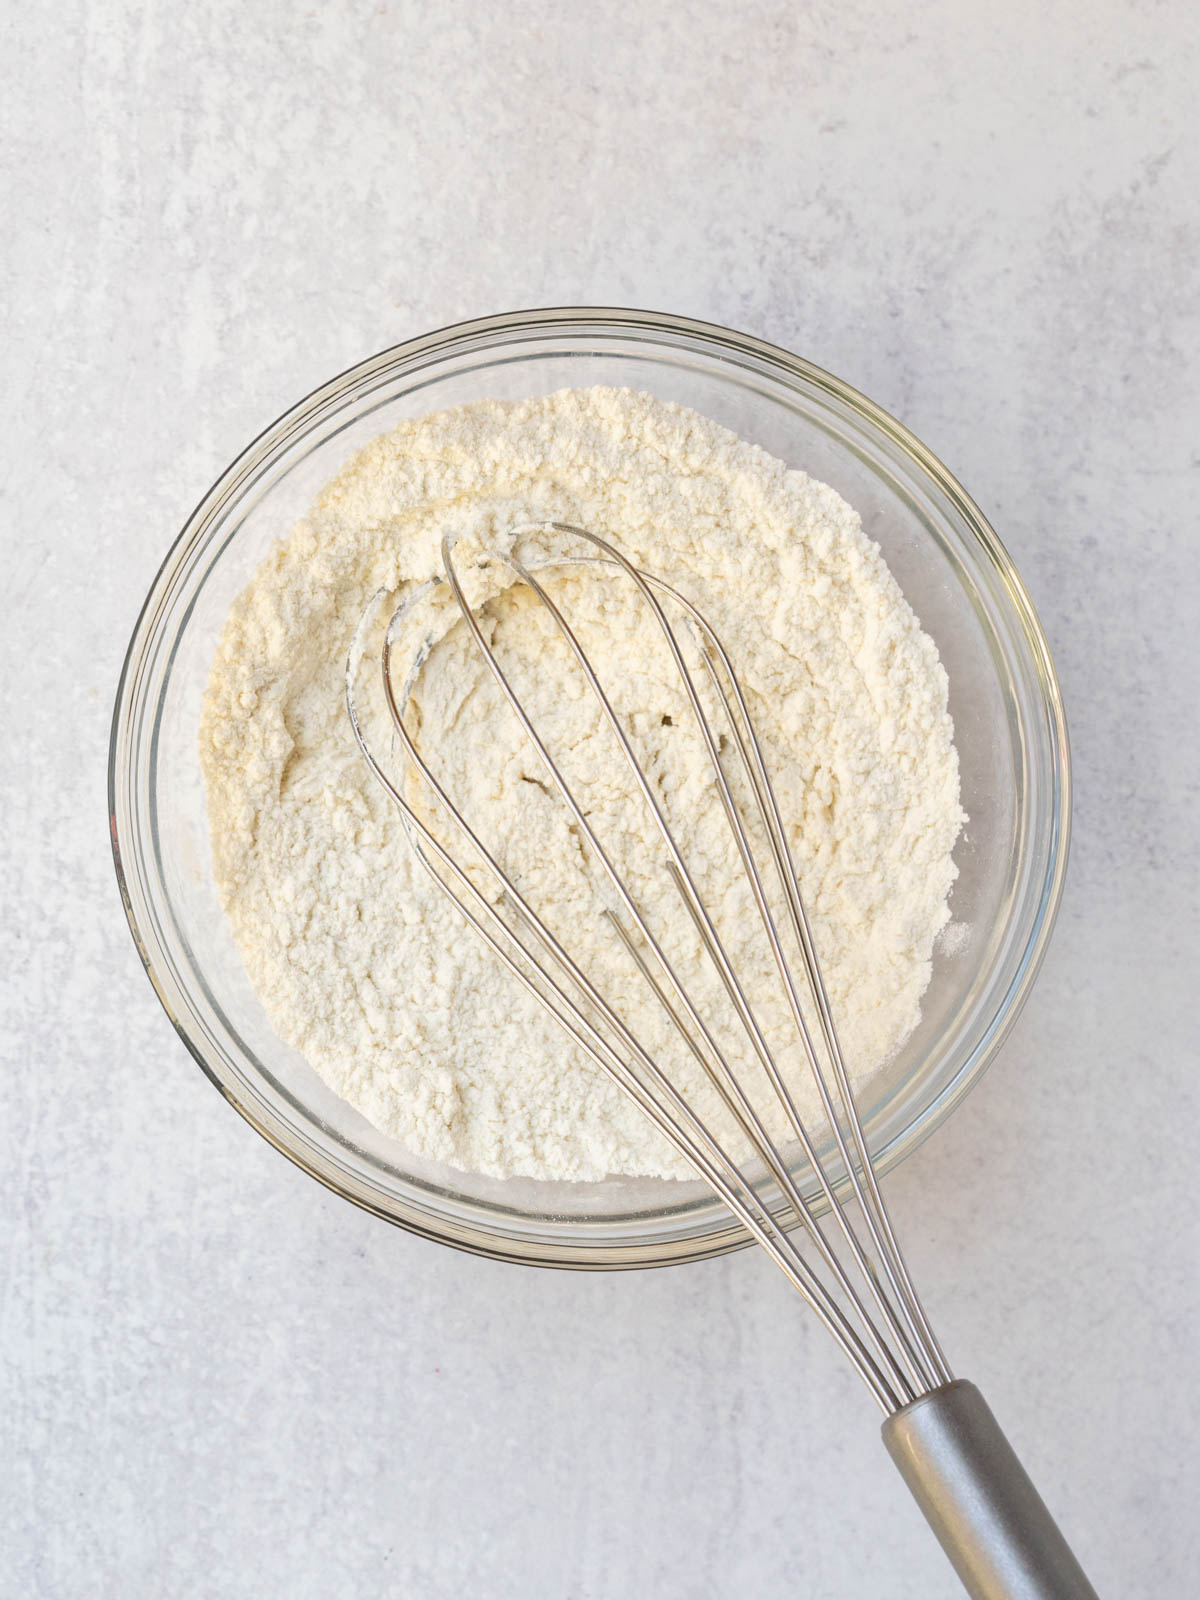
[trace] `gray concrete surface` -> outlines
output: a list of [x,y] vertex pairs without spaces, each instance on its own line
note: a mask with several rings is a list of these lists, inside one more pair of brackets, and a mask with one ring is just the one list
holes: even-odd
[[119,907],[106,838],[104,776],[111,696],[140,599],[186,512],[245,441],[303,392],[370,351],[458,318],[532,304],[629,303],[720,320],[787,345],[845,377],[902,417],[962,478],[992,517],[1030,584],[1055,649],[1071,716],[1078,787],[1073,865],[1061,921],[1036,994],[993,1071],[947,1127],[888,1182],[917,1274],[956,1364],[982,1382],[1106,1597],[1189,1594],[1195,1579],[1197,1232],[1198,579],[1200,259],[1200,20],[1185,3],[708,4],[194,4],[68,0],[10,10],[2,86],[4,399],[0,985],[4,996],[1,1590],[17,1597],[443,1597],[674,1600],[770,1595],[949,1600],[958,1590],[877,1442],[875,1410],[803,1309],[754,1255],[649,1275],[582,1276],[524,1271],[452,1254],[361,1215],[286,1164],[225,1106],[183,1052],[141,971]]

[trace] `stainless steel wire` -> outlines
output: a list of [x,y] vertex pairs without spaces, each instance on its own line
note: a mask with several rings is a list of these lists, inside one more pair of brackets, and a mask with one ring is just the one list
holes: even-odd
[[[346,700],[355,739],[373,774],[402,814],[421,866],[515,977],[594,1063],[618,1083],[735,1216],[810,1305],[889,1416],[953,1377],[913,1286],[880,1192],[836,1029],[774,786],[734,666],[710,623],[676,588],[634,566],[608,539],[571,523],[545,522],[511,529],[511,545],[544,537],[587,549],[586,556],[556,551],[536,561],[492,549],[478,563],[499,565],[544,608],[602,714],[663,849],[663,866],[804,1160],[795,1165],[816,1187],[808,1196],[717,1036],[717,1028],[667,955],[649,914],[622,876],[505,669],[469,600],[454,558],[456,538],[442,541],[443,573],[399,603],[383,590],[360,618],[347,664]],[[713,1088],[766,1175],[757,1179],[702,1118],[621,1012],[573,958],[451,797],[423,755],[405,712],[433,638],[420,629],[421,609],[437,599],[463,624],[617,903],[602,910],[653,999]],[[664,644],[709,761],[718,797],[778,976],[794,1035],[815,1084],[833,1148],[824,1155],[799,1111],[748,993],[678,844],[649,776],[590,656],[539,575],[573,566],[629,582]],[[360,682],[374,663],[391,738],[386,753],[362,712]],[[785,922],[782,930],[750,835],[764,840]],[[401,691],[395,683],[398,641],[414,628],[419,636]],[[732,746],[740,776],[740,800],[722,762],[723,749]],[[372,651],[388,603],[393,605],[377,655]],[[789,938],[804,974],[798,985],[788,953]],[[802,989],[817,1016],[816,1038],[804,1010]],[[834,1239],[813,1206],[824,1200]],[[481,868],[493,889],[489,896],[475,881]],[[715,705],[722,726],[715,730],[705,697]],[[433,814],[449,829],[450,844],[432,824]],[[797,1224],[814,1260],[790,1230]],[[685,644],[667,609],[683,621]],[[420,805],[407,789],[415,780]]]

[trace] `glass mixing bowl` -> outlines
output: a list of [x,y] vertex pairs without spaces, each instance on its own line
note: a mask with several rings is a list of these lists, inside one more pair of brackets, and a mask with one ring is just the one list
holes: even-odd
[[942,1120],[978,1078],[1018,1013],[1045,950],[1064,877],[1069,819],[1069,757],[1063,709],[1049,650],[1028,594],[999,540],[963,489],[913,435],[856,391],[798,358],[746,335],[672,316],[602,308],[520,312],[459,325],[383,352],[334,379],[282,416],[225,471],[188,520],[157,575],[133,633],[116,700],[110,751],[110,812],[115,865],[130,925],[152,983],[189,1050],[231,1104],[283,1153],[342,1196],[421,1235],[507,1260],[577,1267],[623,1267],[680,1262],[734,1249],[750,1241],[701,1183],[613,1178],[596,1184],[495,1180],[423,1161],[372,1128],[276,1036],[244,973],[213,886],[197,738],[202,696],[225,613],[262,557],[356,449],[402,419],[484,398],[516,398],[576,385],[628,385],[692,407],[835,488],[857,509],[946,664],[969,824],[958,846],[952,916],[966,933],[937,954],[919,1028],[863,1099],[862,1112],[879,1169],[895,1165]]

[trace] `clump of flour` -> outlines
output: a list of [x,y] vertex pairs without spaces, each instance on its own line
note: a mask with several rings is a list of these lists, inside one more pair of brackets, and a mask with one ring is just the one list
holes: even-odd
[[[345,656],[362,608],[382,586],[400,595],[438,571],[444,532],[502,546],[515,526],[548,518],[589,526],[688,596],[714,624],[738,669],[776,785],[847,1061],[858,1084],[889,1060],[916,1025],[955,870],[951,854],[963,820],[944,669],[855,512],[832,491],[695,413],[634,391],[591,387],[513,403],[485,402],[403,424],[358,454],[264,562],[231,610],[212,669],[200,738],[217,884],[247,971],[279,1034],[372,1123],[420,1155],[483,1173],[592,1180],[610,1173],[687,1175],[687,1169],[623,1091],[584,1058],[510,976],[415,865],[402,820],[371,778],[352,737],[344,705]],[[486,811],[523,874],[554,907],[584,959],[611,960],[593,886],[571,846],[545,848],[562,816],[480,662],[450,636],[432,655],[419,693],[450,788]],[[655,783],[677,803],[684,843],[754,985],[768,978],[734,851],[722,840],[671,683],[631,636],[628,614],[596,602],[580,579],[564,590],[586,614],[624,717],[655,736]],[[516,589],[490,602],[489,627],[531,649],[538,682],[557,670],[556,642]],[[594,735],[590,701],[565,696],[554,711],[565,745],[584,750]],[[623,792],[596,796],[597,816],[622,817]],[[802,1077],[794,1087],[801,1111],[814,1112],[815,1093]],[[692,1089],[701,1116],[714,1110],[712,1090]],[[669,1049],[669,1033],[646,1023],[654,1049]]]

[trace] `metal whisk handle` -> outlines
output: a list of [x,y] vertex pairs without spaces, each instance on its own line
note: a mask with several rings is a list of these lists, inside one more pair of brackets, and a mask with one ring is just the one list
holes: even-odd
[[973,1600],[1099,1600],[1096,1594],[978,1389],[969,1382],[958,1380],[923,1395],[887,1419],[881,1428],[885,1446]]

